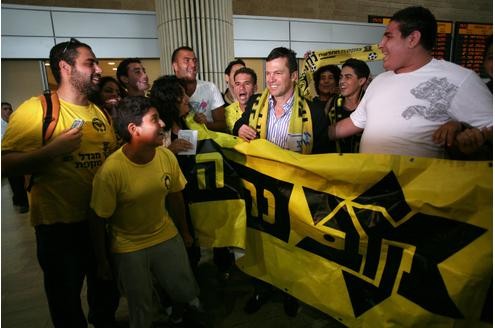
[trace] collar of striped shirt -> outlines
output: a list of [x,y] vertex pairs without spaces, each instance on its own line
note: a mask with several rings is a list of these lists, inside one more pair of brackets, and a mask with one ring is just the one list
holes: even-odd
[[294,101],[294,92],[286,103],[282,104],[283,114],[278,120],[275,114],[274,103],[274,99],[270,94],[268,101],[269,108],[268,112],[267,125],[267,130],[266,139],[284,149],[287,149],[287,144],[288,132],[291,118],[292,108]]
[[[292,106],[294,102],[294,91],[293,91],[291,96],[282,106],[283,111],[284,109],[284,115],[293,108],[292,107]],[[268,99],[269,101],[269,111],[272,111],[274,108],[274,103],[275,101],[272,95],[270,94]]]

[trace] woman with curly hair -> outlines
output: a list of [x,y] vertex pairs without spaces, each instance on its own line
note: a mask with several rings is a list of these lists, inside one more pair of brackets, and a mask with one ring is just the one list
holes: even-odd
[[164,141],[164,145],[175,154],[189,149],[194,146],[186,140],[177,138],[179,130],[188,128],[184,121],[184,117],[189,113],[189,98],[185,92],[185,83],[174,75],[167,75],[160,77],[154,81],[150,93],[150,97],[157,101],[158,109],[161,119],[164,121],[167,132]]
[[325,113],[328,114],[329,106],[334,97],[339,94],[339,80],[341,72],[340,68],[336,65],[326,65],[319,68],[314,74],[315,89],[318,96],[313,99],[319,101],[325,104]]

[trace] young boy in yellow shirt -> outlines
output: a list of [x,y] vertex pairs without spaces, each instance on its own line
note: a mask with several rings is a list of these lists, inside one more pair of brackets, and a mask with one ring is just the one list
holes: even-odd
[[187,226],[182,191],[186,183],[174,154],[162,145],[164,123],[160,118],[157,110],[148,98],[138,96],[125,98],[119,105],[117,110],[116,129],[125,142],[122,147],[109,157],[94,178],[91,206],[96,215],[90,221],[101,275],[109,277],[111,273],[109,261],[105,253],[105,223],[109,225],[112,258],[119,285],[128,299],[130,327],[151,327],[153,315],[153,279],[159,284],[176,304],[189,304],[199,306],[198,294],[199,290],[189,264],[185,246],[190,246],[193,242]]

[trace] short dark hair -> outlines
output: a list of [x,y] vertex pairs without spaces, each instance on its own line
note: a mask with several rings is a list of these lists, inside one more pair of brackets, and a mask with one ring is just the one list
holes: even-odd
[[185,81],[176,77],[175,75],[166,75],[160,77],[153,82],[149,95],[157,106],[157,109],[161,118],[165,123],[167,130],[172,127],[173,122],[178,123],[180,119],[179,114],[180,109],[179,104],[185,95]]
[[2,106],[6,105],[11,107],[12,109],[12,107],[11,103],[7,102],[1,102],[1,106]]
[[130,142],[132,137],[128,129],[128,124],[133,123],[139,126],[142,124],[143,116],[154,106],[151,99],[143,96],[129,96],[120,101],[117,107],[115,122],[115,126],[118,134],[126,142]]
[[49,56],[50,67],[53,75],[57,83],[60,84],[61,78],[59,63],[62,59],[66,62],[72,67],[74,67],[77,56],[78,58],[78,53],[77,48],[84,47],[92,51],[90,46],[74,38],[72,38],[68,41],[57,44],[51,48]]
[[172,63],[176,61],[176,58],[179,52],[183,50],[194,52],[194,51],[191,47],[187,46],[183,46],[176,48],[173,52],[171,57],[171,61]]
[[103,88],[108,82],[112,82],[116,84],[118,86],[119,90],[119,94],[122,99],[126,96],[126,92],[125,90],[117,80],[111,76],[105,76],[100,78],[100,80],[98,84],[98,91],[93,93],[88,97],[91,102],[92,102],[98,106],[102,109],[101,107],[104,107],[104,102],[101,95],[101,92]]
[[340,69],[337,65],[326,65],[317,69],[315,73],[314,74],[313,78],[315,82],[315,88],[318,94],[319,83],[320,85],[321,75],[325,72],[330,72],[333,76],[333,77],[337,84],[338,85],[340,77],[341,70]]
[[342,64],[342,68],[347,67],[351,67],[358,78],[364,78],[368,79],[368,78],[370,74],[370,70],[368,66],[364,61],[353,58],[349,58]]
[[420,43],[425,50],[432,51],[436,44],[437,24],[435,17],[430,10],[420,6],[411,6],[396,12],[390,20],[399,23],[399,29],[403,39],[415,31],[419,31],[421,35]]
[[119,82],[123,85],[125,85],[124,84],[120,77],[123,76],[128,76],[128,66],[132,63],[136,63],[141,64],[141,60],[138,58],[127,58],[120,62],[120,63],[118,66],[116,74],[116,76]]
[[253,81],[253,84],[256,85],[257,83],[257,75],[253,69],[246,67],[242,67],[236,71],[234,75],[234,80],[237,75],[242,73],[245,74],[249,74],[251,77]]
[[236,59],[230,62],[229,63],[224,72],[225,75],[230,75],[232,69],[234,65],[241,65],[245,67],[246,66],[245,62],[241,59]]
[[296,71],[298,71],[298,66],[296,57],[296,53],[292,50],[284,47],[278,47],[276,48],[275,48],[271,51],[266,59],[266,62],[279,58],[287,58],[288,65],[289,71],[291,74]]

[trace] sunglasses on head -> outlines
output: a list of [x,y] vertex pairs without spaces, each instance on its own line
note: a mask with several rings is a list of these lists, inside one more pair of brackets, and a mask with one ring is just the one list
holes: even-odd
[[70,38],[70,41],[67,42],[62,52],[62,54],[66,54],[65,53],[69,48],[72,44],[73,45],[81,44],[81,42],[74,38]]

